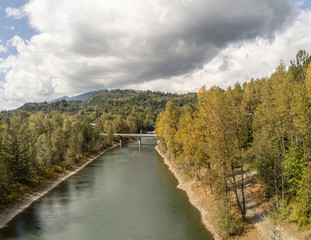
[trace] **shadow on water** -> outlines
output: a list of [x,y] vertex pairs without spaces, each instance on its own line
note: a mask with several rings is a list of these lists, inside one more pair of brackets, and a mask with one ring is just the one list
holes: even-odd
[[[62,215],[61,225],[58,219],[58,211],[61,209],[56,209],[58,204],[54,205],[52,201],[39,201],[33,204],[28,208],[21,214],[15,217],[6,228],[0,230],[0,239],[6,240],[11,239],[44,239],[39,236],[46,235],[51,235],[62,232],[61,231],[70,224],[72,225],[76,224],[80,221],[76,216],[68,215]],[[39,205],[47,204],[43,207]]]

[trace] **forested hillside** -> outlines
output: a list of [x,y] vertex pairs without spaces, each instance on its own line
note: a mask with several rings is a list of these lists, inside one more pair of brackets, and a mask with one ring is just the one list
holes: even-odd
[[167,102],[171,101],[178,106],[182,106],[188,103],[195,103],[197,98],[195,93],[181,94],[168,93],[148,91],[122,90],[117,89],[105,92],[106,93],[97,93],[85,101],[70,101],[62,100],[50,103],[45,102],[39,103],[27,103],[17,109],[8,111],[1,111],[1,116],[12,116],[21,111],[26,111],[32,113],[37,113],[39,112],[47,114],[54,112],[63,113],[70,115],[86,115],[92,121],[94,121],[100,117],[103,118],[116,118],[120,117],[124,120],[135,121],[137,130],[132,129],[131,132],[135,132],[139,129],[153,130],[155,125],[156,118],[159,113],[164,110]]
[[[20,197],[26,191],[30,190],[39,184],[79,165],[90,155],[97,153],[113,144],[112,134],[126,132],[135,133],[141,130],[153,130],[157,114],[165,109],[166,103],[170,100],[179,106],[191,102],[196,102],[196,94],[187,94],[181,95],[157,92],[138,92],[131,90],[114,90],[109,92],[96,94],[87,101],[68,101],[63,100],[51,103],[28,103],[18,109],[11,111],[3,111],[0,115],[0,209]],[[99,133],[108,133],[108,137],[101,137]]]
[[274,72],[270,77],[251,81],[242,85],[238,84],[225,90],[215,86],[209,89],[201,88],[197,94],[198,98],[198,104],[190,104],[180,107],[171,102],[167,104],[166,110],[159,115],[156,128],[158,139],[163,150],[168,152],[173,160],[188,173],[196,176],[214,195],[218,201],[220,225],[224,238],[239,233],[242,227],[241,223],[246,216],[245,191],[245,170],[251,171],[256,170],[264,188],[266,200],[271,204],[271,209],[281,218],[296,222],[301,227],[311,228],[311,101],[311,57],[304,51],[299,51],[296,57],[288,68],[281,62]]

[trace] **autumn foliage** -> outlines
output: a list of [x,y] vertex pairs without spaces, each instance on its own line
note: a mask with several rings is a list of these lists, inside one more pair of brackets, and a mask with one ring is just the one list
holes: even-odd
[[[265,197],[282,216],[296,222],[302,227],[311,227],[311,133],[311,57],[304,51],[300,49],[295,60],[291,61],[291,66],[286,68],[282,61],[270,77],[250,81],[242,85],[238,84],[225,90],[215,86],[208,90],[204,87],[197,92],[198,101],[196,105],[190,104],[180,108],[168,102],[166,110],[159,115],[156,128],[160,146],[171,155],[173,160],[188,173],[195,175],[213,192],[220,205],[223,227],[226,231],[225,236],[236,234],[239,230],[239,226],[234,224],[239,219],[245,219],[247,210],[245,202],[245,165],[249,171],[256,171],[265,190]],[[234,213],[239,212],[240,218]]]

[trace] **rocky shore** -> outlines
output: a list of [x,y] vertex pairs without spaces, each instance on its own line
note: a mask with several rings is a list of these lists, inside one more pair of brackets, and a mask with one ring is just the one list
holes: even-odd
[[[211,232],[215,239],[216,240],[218,240],[222,239],[219,234],[216,227],[212,224],[210,215],[212,214],[206,203],[208,196],[204,196],[204,200],[202,197],[202,194],[198,194],[194,189],[196,188],[197,183],[195,179],[192,179],[188,181],[186,179],[182,172],[175,167],[174,166],[170,160],[161,152],[158,146],[157,145],[156,149],[159,154],[163,157],[165,163],[168,167],[170,171],[174,174],[179,183],[177,187],[186,192],[187,195],[192,205],[198,209],[201,214],[201,218],[203,223],[208,231]],[[211,196],[210,197],[209,201],[212,201]]]

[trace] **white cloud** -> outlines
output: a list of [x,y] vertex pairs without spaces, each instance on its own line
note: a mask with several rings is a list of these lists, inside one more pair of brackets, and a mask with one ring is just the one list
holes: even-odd
[[52,74],[49,70],[49,65],[56,67],[57,63],[52,62],[50,55],[45,56],[43,52],[37,52],[37,43],[35,39],[30,42],[26,42],[16,35],[7,43],[11,47],[15,47],[20,54],[16,56],[9,56],[1,65],[0,71],[4,72],[6,73],[5,82],[3,86],[5,90],[4,98],[6,101],[11,100],[18,102],[23,102],[25,98],[29,101],[37,101],[47,94],[53,94],[51,74]]
[[[0,44],[0,54],[1,52],[5,53],[7,50],[7,48]],[[1,42],[0,41],[0,43],[1,43]]]
[[[299,27],[307,28],[305,21],[310,13],[301,14],[294,24],[283,33],[293,19],[293,7],[289,0],[267,0],[263,1],[251,0],[241,0],[220,2],[216,0],[156,0],[152,1],[136,0],[65,0],[33,0],[21,8],[27,15],[30,25],[39,32],[28,41],[15,37],[8,42],[10,47],[16,47],[18,55],[9,57],[0,63],[0,72],[5,72],[5,81],[0,98],[0,107],[10,108],[14,104],[29,101],[42,101],[56,96],[72,94],[100,88],[129,88],[184,92],[189,90],[194,91],[205,84],[209,86],[214,84],[226,86],[235,82],[248,80],[253,77],[269,74],[282,57],[293,57],[298,50],[299,41],[306,39],[307,32],[298,39]],[[282,43],[284,37],[290,42],[285,53]],[[275,46],[278,41],[281,46]],[[306,43],[301,42],[301,47]],[[271,54],[265,51],[273,51]]]
[[11,17],[15,19],[20,19],[26,16],[26,12],[22,9],[18,8],[14,8],[8,7],[5,9],[6,15],[8,18]]
[[286,65],[290,65],[290,59],[294,59],[299,49],[304,49],[311,55],[311,27],[311,11],[301,11],[295,22],[282,33],[277,35],[273,41],[261,38],[246,42],[239,49],[232,45],[222,50],[213,60],[206,64],[202,69],[186,75],[171,78],[170,81],[162,79],[140,84],[135,84],[129,85],[133,88],[140,88],[144,90],[150,88],[160,89],[164,91],[168,91],[175,90],[181,92],[196,91],[205,84],[208,88],[214,85],[220,86],[225,89],[229,86],[233,86],[236,82],[242,83],[253,79],[269,76],[279,64],[281,59]]
[[[225,87],[232,85],[236,82],[243,82],[248,81],[252,78],[259,78],[269,76],[280,63],[281,59],[286,65],[290,65],[290,60],[294,58],[299,49],[303,49],[310,53],[311,53],[311,28],[309,27],[311,24],[311,11],[301,11],[295,22],[284,32],[276,36],[273,42],[260,38],[249,42],[240,48],[236,49],[232,47],[229,47],[220,52],[216,58],[211,62],[205,65],[203,70],[199,71],[204,77],[204,84],[211,86],[215,84]],[[224,63],[228,66],[225,70],[220,70]]]

